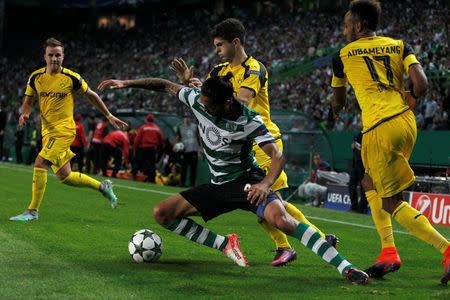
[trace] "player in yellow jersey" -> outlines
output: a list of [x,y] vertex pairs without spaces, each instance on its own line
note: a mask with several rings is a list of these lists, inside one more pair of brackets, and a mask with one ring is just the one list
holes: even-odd
[[88,87],[87,83],[76,73],[62,67],[64,56],[64,48],[61,42],[53,38],[49,38],[44,45],[44,58],[47,66],[32,73],[28,81],[18,127],[24,126],[32,111],[35,100],[38,98],[42,125],[42,141],[43,147],[35,161],[33,173],[32,194],[32,199],[28,209],[22,214],[9,219],[15,221],[38,220],[38,212],[45,190],[47,182],[47,171],[50,166],[60,182],[71,186],[91,188],[101,192],[110,202],[113,209],[117,206],[117,200],[112,190],[112,182],[108,180],[100,182],[84,174],[71,171],[70,161],[75,154],[70,151],[70,146],[76,136],[75,124],[73,119],[74,93],[81,94],[109,119],[110,124],[117,128],[126,128],[126,123],[113,116],[98,95]]
[[[372,277],[381,277],[400,268],[401,261],[395,246],[390,215],[412,234],[433,246],[444,255],[445,272],[440,281],[446,284],[450,279],[450,243],[431,226],[427,218],[404,201],[402,192],[415,181],[415,176],[408,163],[417,135],[415,119],[412,110],[416,105],[419,97],[426,91],[428,83],[426,76],[411,47],[403,41],[385,37],[376,36],[376,30],[381,11],[380,3],[375,0],[357,0],[350,3],[349,9],[344,18],[345,28],[344,33],[349,43],[333,56],[333,113],[337,119],[346,103],[348,82],[352,86],[362,111],[363,135],[361,151],[366,173],[363,180],[363,184],[381,242],[382,249],[377,261],[365,271]],[[403,75],[405,71],[409,76],[409,91],[405,91]]]
[[[206,79],[217,75],[223,76],[230,72],[234,75],[231,79],[237,100],[258,112],[269,130],[275,138],[277,144],[282,152],[283,147],[280,130],[270,118],[270,107],[268,93],[268,73],[264,65],[253,57],[247,55],[244,48],[246,32],[245,28],[239,20],[231,18],[223,21],[214,26],[211,33],[217,53],[224,63],[215,66]],[[271,264],[273,266],[283,266],[296,259],[296,253],[289,243],[285,234],[269,224],[262,218],[258,218],[258,221],[275,242],[277,247],[276,254]],[[193,78],[193,67],[189,68],[182,59],[175,59],[172,63],[172,69],[186,85],[199,85],[202,83],[197,79]],[[303,214],[293,205],[283,200],[287,212],[299,221],[306,223],[314,227],[331,245],[336,246],[337,238],[333,235],[325,235],[307,220]],[[271,161],[270,157],[264,153],[258,145],[254,144],[253,151],[257,162],[263,170],[268,171]],[[281,198],[280,190],[288,187],[286,174],[283,170],[281,174],[272,186],[272,190]]]

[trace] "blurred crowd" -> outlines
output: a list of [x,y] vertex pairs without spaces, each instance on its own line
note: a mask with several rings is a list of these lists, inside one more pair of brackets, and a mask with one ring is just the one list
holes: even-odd
[[[297,10],[292,11],[275,10],[257,17],[252,10],[233,11],[233,16],[241,19],[246,27],[248,34],[245,46],[246,52],[264,63],[269,72],[269,87],[271,106],[300,111],[312,116],[329,129],[340,130],[361,129],[361,115],[354,94],[350,93],[348,105],[337,122],[330,118],[331,82],[332,73],[330,55],[339,48],[347,44],[343,35],[343,17],[345,10],[335,12]],[[152,31],[135,28],[130,30],[104,29],[84,29],[79,32],[65,33],[55,36],[65,44],[65,66],[81,75],[94,91],[101,81],[108,78],[127,79],[151,76],[161,76],[177,82],[177,77],[168,70],[171,59],[181,57],[190,64],[195,65],[195,77],[205,78],[212,66],[219,63],[209,31],[217,20],[211,20],[207,11],[199,11],[190,18],[169,18]],[[429,72],[430,88],[415,112],[419,129],[434,130],[449,130],[448,116],[450,112],[448,74],[449,69],[448,22],[448,0],[427,1],[395,1],[383,2],[383,16],[378,34],[400,39],[410,44],[414,49],[425,70]],[[0,59],[0,98],[10,120],[17,119],[28,77],[35,69],[45,66],[40,49],[30,49],[29,55],[17,57],[10,55]],[[112,112],[124,109],[164,112],[184,115],[185,109],[181,103],[175,102],[169,96],[148,91],[127,89],[118,91],[104,91],[99,93]],[[76,112],[87,113],[92,107],[84,98],[77,98],[75,105]],[[284,72],[307,65],[299,74],[285,77]]]

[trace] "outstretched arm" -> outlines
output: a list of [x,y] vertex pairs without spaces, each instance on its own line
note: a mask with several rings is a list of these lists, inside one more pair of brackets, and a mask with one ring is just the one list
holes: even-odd
[[124,122],[112,115],[102,100],[98,95],[98,94],[90,89],[88,89],[88,90],[85,94],[85,96],[91,104],[93,104],[102,114],[108,118],[110,124],[114,126],[115,128],[119,129],[123,129],[127,127],[127,123]]
[[143,79],[129,80],[115,80],[111,79],[104,81],[99,84],[98,89],[101,90],[107,87],[111,89],[134,88],[139,88],[153,90],[158,92],[162,92],[171,94],[176,96],[178,92],[183,86],[172,82],[168,80],[157,78],[141,78]]

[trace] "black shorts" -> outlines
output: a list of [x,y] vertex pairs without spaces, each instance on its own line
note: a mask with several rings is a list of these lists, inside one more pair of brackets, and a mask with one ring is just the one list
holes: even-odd
[[257,206],[255,204],[251,204],[247,199],[248,192],[244,192],[244,188],[247,183],[254,184],[261,182],[265,175],[264,170],[257,168],[252,168],[236,180],[220,185],[210,183],[201,185],[182,192],[180,194],[201,213],[202,218],[206,221],[210,220],[222,214],[238,209],[250,211],[261,217],[264,217],[264,209],[273,200],[278,199],[278,196],[271,190],[267,198],[265,205],[261,204]]

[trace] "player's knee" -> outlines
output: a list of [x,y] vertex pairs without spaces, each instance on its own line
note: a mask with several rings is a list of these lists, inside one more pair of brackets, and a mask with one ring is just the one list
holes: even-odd
[[153,209],[153,216],[155,221],[159,224],[165,227],[166,226],[172,221],[173,221],[171,217],[170,210],[165,207],[162,203],[158,203]]
[[361,181],[361,184],[364,189],[365,192],[372,190],[376,189],[375,188],[371,177],[366,173]]
[[399,199],[395,197],[390,197],[388,198],[383,198],[382,201],[382,209],[392,215],[392,214],[396,209],[403,201],[402,199]]
[[290,235],[294,232],[295,228],[295,224],[293,224],[287,214],[285,214],[281,216],[277,218],[276,218],[273,225],[281,231],[286,234]]
[[160,206],[162,205],[159,202],[153,209],[153,216],[155,221],[159,224],[163,226],[165,226],[166,225],[164,208]]
[[70,174],[71,173],[67,174],[59,174],[57,173],[56,175],[58,180],[60,183],[64,183],[65,180]]

